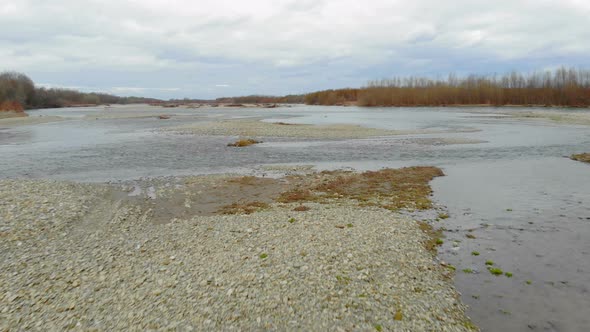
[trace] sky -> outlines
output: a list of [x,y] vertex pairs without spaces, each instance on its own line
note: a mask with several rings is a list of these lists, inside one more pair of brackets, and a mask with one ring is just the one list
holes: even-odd
[[331,88],[359,87],[374,79],[412,75],[444,78],[450,73],[500,74],[513,70],[525,72],[552,69],[562,65],[574,67],[590,68],[590,0],[408,0],[251,0],[245,1],[211,0],[0,0],[0,71],[6,70],[24,72],[40,86],[73,88],[78,90],[161,98],[211,98],[254,94],[273,95],[296,94]]

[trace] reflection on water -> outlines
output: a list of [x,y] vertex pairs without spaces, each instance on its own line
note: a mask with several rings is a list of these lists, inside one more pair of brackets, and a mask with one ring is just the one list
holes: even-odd
[[[435,200],[448,207],[451,217],[440,224],[449,230],[441,252],[442,257],[457,267],[456,283],[464,301],[471,306],[470,314],[485,331],[514,330],[578,331],[590,325],[586,312],[590,305],[590,185],[590,166],[563,158],[571,154],[590,151],[590,131],[588,127],[552,124],[548,122],[517,120],[494,114],[497,110],[489,108],[488,114],[468,113],[466,108],[396,108],[312,107],[302,106],[274,109],[168,109],[128,106],[111,110],[96,108],[47,110],[31,112],[33,117],[39,114],[69,117],[70,121],[0,130],[0,177],[29,177],[95,181],[123,180],[144,177],[229,172],[251,172],[259,170],[262,164],[313,164],[321,168],[352,167],[360,170],[413,165],[435,165],[443,168],[447,176],[434,180]],[[315,140],[276,138],[265,138],[264,143],[245,149],[236,149],[225,146],[234,138],[180,135],[158,131],[159,128],[192,122],[254,117],[265,121],[316,124],[354,124],[377,128],[404,130],[433,129],[447,133],[350,140]],[[494,277],[486,269],[484,260],[493,260],[498,267],[513,273],[512,277]],[[157,114],[173,113],[171,120],[157,120]],[[104,118],[111,113],[127,115],[122,119]],[[462,269],[470,269],[479,273],[465,274]],[[478,144],[452,144],[464,140]],[[470,255],[472,251],[480,252],[479,256]]]

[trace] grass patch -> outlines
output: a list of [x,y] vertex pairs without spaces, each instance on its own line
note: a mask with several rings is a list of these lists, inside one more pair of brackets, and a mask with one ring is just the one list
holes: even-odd
[[590,153],[583,153],[579,154],[575,154],[570,157],[573,160],[579,161],[581,162],[590,163]]
[[252,139],[241,139],[233,143],[229,143],[228,146],[233,147],[245,147],[250,146],[256,144],[262,143],[263,142]]
[[439,219],[448,219],[450,217],[449,214],[445,213],[439,213],[438,216]]
[[243,203],[235,203],[228,205],[224,206],[218,210],[219,213],[228,215],[237,214],[251,214],[260,210],[268,208],[270,206],[267,204],[262,202],[254,201],[255,202]]
[[509,278],[511,278],[513,275],[513,273],[509,272],[505,272],[505,276]]
[[491,260],[487,260],[485,263],[485,265],[490,266],[494,265],[494,262]]
[[475,256],[479,256],[481,254],[477,251],[473,251],[472,250],[471,255]]
[[362,202],[366,202],[375,200],[379,201],[379,206],[392,210],[398,210],[403,208],[414,209],[428,209],[433,206],[429,198],[432,192],[429,183],[433,178],[444,175],[440,169],[435,167],[408,167],[399,169],[386,169],[361,173],[341,173],[314,187],[313,190],[323,192],[329,196],[355,199]]
[[496,276],[499,276],[503,274],[504,273],[500,268],[494,267],[490,267],[487,269],[491,272],[490,273]]
[[295,223],[296,221],[296,219],[294,218],[289,218],[288,221],[290,223]]
[[473,270],[469,268],[466,268],[462,270],[464,273],[471,274],[473,273]]
[[318,198],[313,194],[311,190],[305,189],[296,189],[294,190],[288,191],[281,194],[279,196],[277,199],[278,202],[283,203],[303,202],[306,201],[314,201]]
[[265,259],[269,256],[265,253],[263,253],[259,255],[259,258],[261,259]]
[[426,249],[434,253],[437,253],[437,246],[438,248],[437,240],[439,240],[442,235],[442,231],[440,230],[436,230],[429,224],[425,222],[418,222],[419,226],[422,231],[428,235],[428,240],[424,242],[424,245]]

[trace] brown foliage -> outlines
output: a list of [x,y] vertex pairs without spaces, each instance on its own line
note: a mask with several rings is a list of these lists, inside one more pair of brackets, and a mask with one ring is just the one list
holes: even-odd
[[281,194],[277,199],[278,202],[285,203],[312,201],[316,200],[316,196],[308,189],[297,189],[288,191]]
[[24,108],[23,107],[19,102],[15,101],[5,101],[1,103],[0,104],[0,111],[9,111],[20,112],[24,112]]
[[228,144],[228,146],[233,147],[244,147],[260,143],[262,143],[262,142],[254,140],[255,139],[242,139],[232,143]]
[[306,104],[334,105],[348,101],[354,101],[360,106],[437,106],[460,105],[491,105],[495,106],[512,105],[535,106],[542,105],[550,105],[577,107],[590,107],[590,71],[561,68],[553,72],[537,72],[526,75],[515,72],[499,77],[470,75],[461,79],[451,74],[446,80],[435,80],[428,78],[415,77],[387,79],[369,82],[367,86],[360,89],[327,90],[308,94],[306,98]]
[[583,153],[579,154],[575,154],[571,156],[571,159],[574,160],[583,162],[590,163],[590,153]]
[[311,93],[305,96],[305,103],[312,105],[344,105],[349,102],[353,102],[357,101],[358,97],[359,89],[352,89],[348,88],[346,89],[332,90],[328,90]]
[[346,197],[358,200],[363,202],[378,201],[377,205],[394,210],[405,208],[427,209],[431,207],[431,203],[429,197],[431,193],[431,189],[429,183],[434,177],[443,176],[443,172],[439,169],[435,167],[410,167],[398,169],[386,169],[378,171],[371,171],[358,174],[355,173],[340,175],[330,181],[318,185],[313,189],[330,194],[337,197]]
[[429,183],[433,178],[444,175],[440,169],[435,167],[409,167],[398,169],[386,169],[361,173],[338,171],[317,173],[312,182],[303,183],[297,188],[283,193],[277,198],[277,202],[286,203],[317,201],[321,202],[325,199],[336,198],[345,198],[357,200],[362,206],[379,206],[387,209],[396,210],[405,208],[410,209],[427,209],[431,207],[431,202],[429,198],[432,192]]

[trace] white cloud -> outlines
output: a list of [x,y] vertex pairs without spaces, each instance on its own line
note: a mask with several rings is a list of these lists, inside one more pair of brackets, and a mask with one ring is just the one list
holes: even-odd
[[[89,68],[133,76],[140,72],[161,72],[192,73],[176,77],[179,82],[195,86],[195,77],[212,76],[217,80],[237,80],[231,73],[250,72],[251,68],[263,68],[265,75],[314,67],[320,64],[336,67],[375,66],[388,63],[420,63],[434,71],[441,69],[437,54],[478,54],[481,61],[523,61],[532,57],[570,61],[575,65],[590,53],[590,2],[586,0],[461,0],[449,1],[427,0],[369,0],[360,2],[351,0],[259,0],[243,1],[219,0],[211,2],[183,0],[76,1],[5,0],[0,5],[0,62],[9,69],[39,73],[66,72],[82,75]],[[224,77],[219,76],[219,67],[229,68]],[[384,75],[376,72],[372,76]]]

